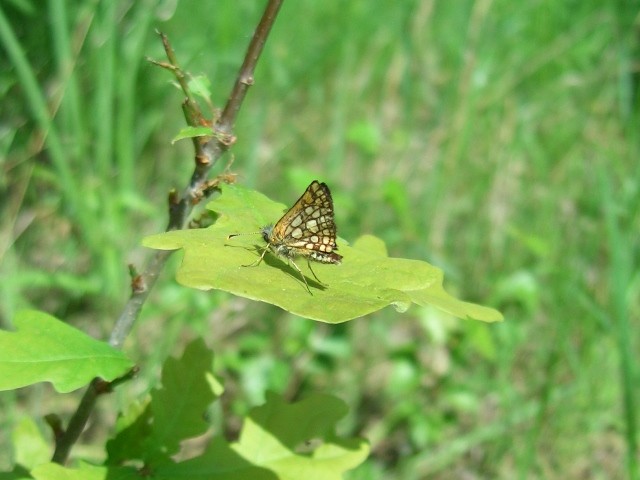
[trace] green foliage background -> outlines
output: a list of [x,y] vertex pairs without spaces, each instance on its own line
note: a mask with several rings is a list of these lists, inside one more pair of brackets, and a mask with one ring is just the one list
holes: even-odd
[[[400,314],[391,309],[337,327],[307,322],[267,306],[216,293],[189,291],[176,285],[171,276],[178,257],[152,295],[125,350],[143,365],[139,389],[157,381],[158,364],[191,336],[201,335],[216,352],[216,364],[232,402],[221,416],[236,433],[233,419],[263,401],[267,387],[292,400],[314,390],[336,394],[352,409],[342,429],[371,439],[372,458],[349,475],[350,479],[497,478],[625,478],[627,448],[635,446],[633,402],[638,393],[638,373],[631,360],[638,347],[639,289],[638,48],[638,10],[633,2],[480,0],[379,2],[322,2],[298,0],[285,2],[239,118],[233,168],[241,183],[259,188],[276,200],[290,205],[314,177],[332,186],[340,237],[351,240],[370,232],[386,240],[390,255],[425,260],[445,270],[445,287],[460,298],[501,309],[507,320],[498,326],[459,321],[422,307]],[[138,246],[142,237],[165,229],[167,189],[185,184],[191,172],[192,154],[188,140],[169,144],[183,124],[179,96],[167,72],[148,66],[143,56],[164,59],[154,28],[167,32],[185,69],[210,77],[216,107],[224,102],[264,3],[253,1],[6,1],[0,5],[0,158],[1,164],[0,327],[10,328],[16,311],[24,306],[45,310],[98,338],[106,338],[128,294],[127,262],[142,263],[147,252]],[[46,385],[0,395],[0,468],[10,462],[9,434],[24,414],[69,413],[78,399],[56,395]],[[85,440],[99,446],[110,426],[108,414],[94,425]],[[86,447],[81,453],[100,460],[103,451]],[[122,389],[118,399],[125,405],[134,393]]]

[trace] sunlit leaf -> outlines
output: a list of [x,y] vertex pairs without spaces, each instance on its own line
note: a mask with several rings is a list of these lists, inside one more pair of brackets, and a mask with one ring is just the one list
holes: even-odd
[[164,478],[189,478],[195,480],[238,480],[242,479],[263,480],[342,480],[344,472],[354,468],[365,460],[369,451],[367,443],[360,439],[339,439],[334,436],[335,422],[346,414],[347,408],[343,402],[328,395],[315,395],[294,404],[287,404],[280,398],[270,393],[265,405],[252,410],[246,419],[238,441],[229,444],[221,437],[216,437],[201,456],[178,464],[163,466],[159,474]]
[[140,480],[140,474],[136,469],[128,467],[109,467],[95,466],[84,463],[75,468],[68,468],[55,463],[48,463],[35,468],[30,472],[35,480]]
[[371,236],[360,237],[351,247],[344,239],[338,239],[339,253],[344,257],[341,265],[329,265],[313,263],[312,268],[325,286],[314,280],[303,258],[296,261],[305,275],[312,292],[308,293],[296,270],[285,261],[268,253],[258,267],[242,267],[257,260],[264,243],[260,235],[227,238],[230,234],[257,232],[263,226],[278,220],[286,209],[284,205],[273,202],[260,193],[235,185],[223,185],[221,196],[207,206],[220,215],[217,222],[207,229],[174,231],[148,237],[143,241],[146,246],[159,249],[184,249],[184,257],[177,275],[178,282],[193,288],[224,290],[240,296],[273,304],[300,316],[331,323],[337,323],[353,319],[392,305],[399,311],[405,311],[412,303],[435,306],[457,317],[492,322],[502,320],[502,315],[494,309],[461,301],[445,292],[442,285],[443,275],[441,270],[423,261],[388,257],[383,242]]
[[68,392],[84,386],[96,377],[109,381],[123,375],[133,367],[133,363],[120,351],[103,342],[99,341],[45,313],[34,311],[24,311],[19,313],[14,320],[15,332],[0,330],[0,390],[9,390],[40,382],[50,381],[58,392]]
[[188,138],[208,136],[212,136],[213,134],[211,127],[202,126],[196,127],[188,126],[181,129],[175,137],[171,141],[172,144],[180,140]]

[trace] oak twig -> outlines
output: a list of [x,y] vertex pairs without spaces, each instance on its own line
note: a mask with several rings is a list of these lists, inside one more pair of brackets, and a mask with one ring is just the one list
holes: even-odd
[[[211,137],[194,137],[195,161],[194,171],[188,184],[179,195],[175,190],[169,195],[169,220],[166,231],[186,228],[194,205],[206,194],[217,188],[218,183],[229,179],[229,173],[212,180],[208,178],[211,169],[219,159],[235,142],[235,137],[232,132],[239,111],[249,87],[254,83],[254,71],[260,56],[283,0],[269,0],[262,17],[255,31],[246,53],[229,98],[221,115],[213,124]],[[171,252],[167,251],[155,251],[144,272],[132,278],[132,293],[115,325],[108,343],[117,348],[121,348],[139,315],[144,304]],[[61,464],[65,463],[72,447],[76,442],[84,429],[99,395],[105,393],[103,380],[94,379],[85,392],[66,429],[56,433],[56,447],[51,461]],[[189,89],[186,75],[179,66],[174,52],[165,34],[159,33],[163,43],[168,62],[151,62],[173,72],[186,98],[183,105],[183,109],[187,123],[191,126],[201,126],[206,123],[198,105]]]

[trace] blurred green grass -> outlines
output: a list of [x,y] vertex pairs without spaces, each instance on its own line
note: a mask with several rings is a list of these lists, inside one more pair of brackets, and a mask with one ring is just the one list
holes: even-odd
[[[354,408],[343,429],[372,439],[373,457],[349,479],[496,478],[625,478],[638,469],[625,451],[636,446],[638,375],[632,356],[638,349],[639,288],[638,49],[637,9],[632,2],[489,1],[321,2],[302,0],[284,3],[237,124],[233,167],[243,183],[257,186],[278,201],[293,202],[312,177],[328,182],[334,195],[340,236],[352,240],[364,232],[384,237],[392,255],[424,259],[443,268],[448,289],[460,297],[502,309],[506,323],[488,326],[443,317],[436,311],[414,309],[401,316],[391,310],[334,328],[303,321],[270,308],[221,295],[187,291],[175,285],[168,267],[126,348],[144,367],[138,390],[157,375],[157,364],[190,335],[203,335],[214,349],[234,403],[223,407],[230,424],[270,388],[294,398],[312,390],[332,391]],[[63,318],[104,339],[128,294],[126,263],[141,264],[147,253],[138,247],[141,237],[165,228],[167,189],[184,184],[192,171],[189,142],[168,143],[182,125],[181,99],[167,72],[148,66],[143,56],[164,59],[154,27],[167,33],[185,69],[211,78],[216,106],[224,102],[264,3],[247,0],[232,2],[126,2],[13,0],[0,6],[0,92],[1,204],[0,325],[6,329],[17,309],[31,305]],[[20,414],[71,411],[75,400],[50,400],[45,386],[0,396],[0,467],[8,463],[8,432]],[[97,422],[90,435],[98,440],[107,433],[108,422]]]

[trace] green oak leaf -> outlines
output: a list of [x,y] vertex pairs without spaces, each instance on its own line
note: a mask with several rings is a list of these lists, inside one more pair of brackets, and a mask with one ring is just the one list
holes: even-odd
[[135,365],[122,352],[45,313],[36,311],[21,311],[14,320],[15,332],[0,330],[0,390],[14,389],[40,382],[50,381],[56,390],[64,394],[88,384],[95,376],[110,381],[123,375]]
[[136,459],[155,464],[166,462],[168,457],[178,452],[182,441],[205,433],[210,426],[205,419],[205,413],[209,405],[216,400],[223,390],[220,384],[211,373],[213,365],[213,353],[205,347],[203,339],[196,339],[188,345],[180,358],[168,358],[163,365],[161,387],[153,390],[148,401],[132,404],[127,413],[118,419],[116,436],[107,442],[108,464],[118,464],[127,460]]
[[33,478],[27,473],[29,472],[24,471],[23,467],[16,466],[13,471],[9,472],[0,472],[0,480],[33,480]]
[[261,480],[342,480],[344,472],[356,467],[365,460],[369,452],[369,445],[363,439],[339,439],[334,436],[335,422],[346,414],[347,408],[343,401],[331,396],[317,394],[293,404],[288,404],[274,394],[268,394],[266,404],[252,410],[246,418],[238,441],[230,443],[216,436],[201,456],[174,465],[164,465],[156,470],[160,478],[188,478],[194,480],[240,480],[244,479]]
[[24,467],[32,468],[40,464],[48,463],[52,453],[52,447],[45,439],[32,418],[28,417],[22,417],[12,432],[12,440],[15,458],[15,463]]
[[221,195],[206,206],[219,215],[215,224],[205,229],[197,229],[173,231],[147,237],[142,242],[148,247],[165,250],[184,249],[184,257],[177,274],[177,281],[188,287],[202,289],[219,289],[244,297],[273,304],[299,316],[330,323],[339,323],[359,317],[391,305],[401,312],[407,310],[412,303],[435,306],[457,317],[492,322],[502,320],[502,315],[494,309],[462,301],[448,294],[442,287],[443,275],[441,270],[423,261],[388,257],[383,242],[371,236],[360,237],[351,247],[345,240],[338,238],[339,253],[344,257],[341,265],[313,263],[312,268],[324,285],[316,281],[307,266],[306,260],[299,259],[295,261],[302,270],[312,291],[312,295],[307,291],[297,271],[283,260],[268,253],[261,264],[255,267],[242,267],[256,261],[265,243],[260,235],[228,238],[229,234],[258,232],[265,225],[276,222],[287,209],[284,205],[272,201],[260,193],[237,185],[223,185]]
[[[344,472],[354,468],[365,460],[370,450],[365,440],[354,438],[336,438],[335,425],[348,411],[343,401],[329,395],[313,395],[294,404],[285,403],[278,395],[268,393],[266,404],[249,411],[237,442],[229,442],[220,434],[213,438],[203,453],[182,462],[174,460],[181,441],[201,435],[210,428],[203,415],[208,405],[222,393],[222,387],[213,378],[211,371],[213,357],[201,340],[196,340],[185,348],[183,356],[179,359],[170,358],[165,363],[162,374],[162,388],[154,390],[149,401],[134,404],[118,422],[118,434],[107,445],[109,471],[99,469],[89,472],[97,478],[129,478],[130,470],[119,469],[119,465],[136,463],[143,464],[153,479],[228,480],[292,480],[296,479],[337,480],[342,478]],[[67,479],[81,478],[66,470]]]
[[211,127],[202,127],[204,126],[196,127],[192,127],[190,126],[182,128],[176,136],[172,139],[171,143],[173,144],[178,141],[183,139],[197,137],[211,136],[213,135]]
[[152,434],[152,413],[149,406],[150,402],[150,397],[146,397],[144,400],[133,402],[128,405],[127,411],[119,416],[116,423],[116,427],[117,433],[115,437],[107,441],[106,447],[108,458],[106,463],[110,465],[119,465],[129,460],[135,459],[138,460],[145,458],[147,451],[147,447],[144,441]]
[[152,431],[146,451],[156,450],[165,455],[171,455],[179,451],[180,441],[206,433],[209,426],[204,415],[208,406],[222,393],[222,389],[211,373],[213,366],[213,354],[207,348],[202,339],[196,339],[186,347],[182,356],[178,359],[170,357],[164,363],[162,373],[162,386],[151,392]]
[[343,401],[331,396],[316,394],[293,404],[288,404],[274,394],[268,394],[266,404],[253,409],[245,420],[238,441],[229,443],[221,436],[215,437],[201,455],[181,462],[168,461],[160,463],[147,463],[145,475],[133,468],[114,466],[93,466],[82,462],[78,468],[68,468],[52,463],[37,466],[30,472],[36,480],[129,480],[143,478],[162,480],[190,479],[188,480],[342,480],[345,472],[361,464],[368,457],[369,447],[365,440],[354,438],[336,438],[334,431],[336,422],[346,414],[347,408]]
[[[31,471],[32,477],[36,480],[139,480],[143,478],[138,470],[130,467],[108,467],[96,466],[81,462],[77,468],[68,468],[55,463],[49,463],[38,466]],[[148,477],[152,479],[158,477]]]

